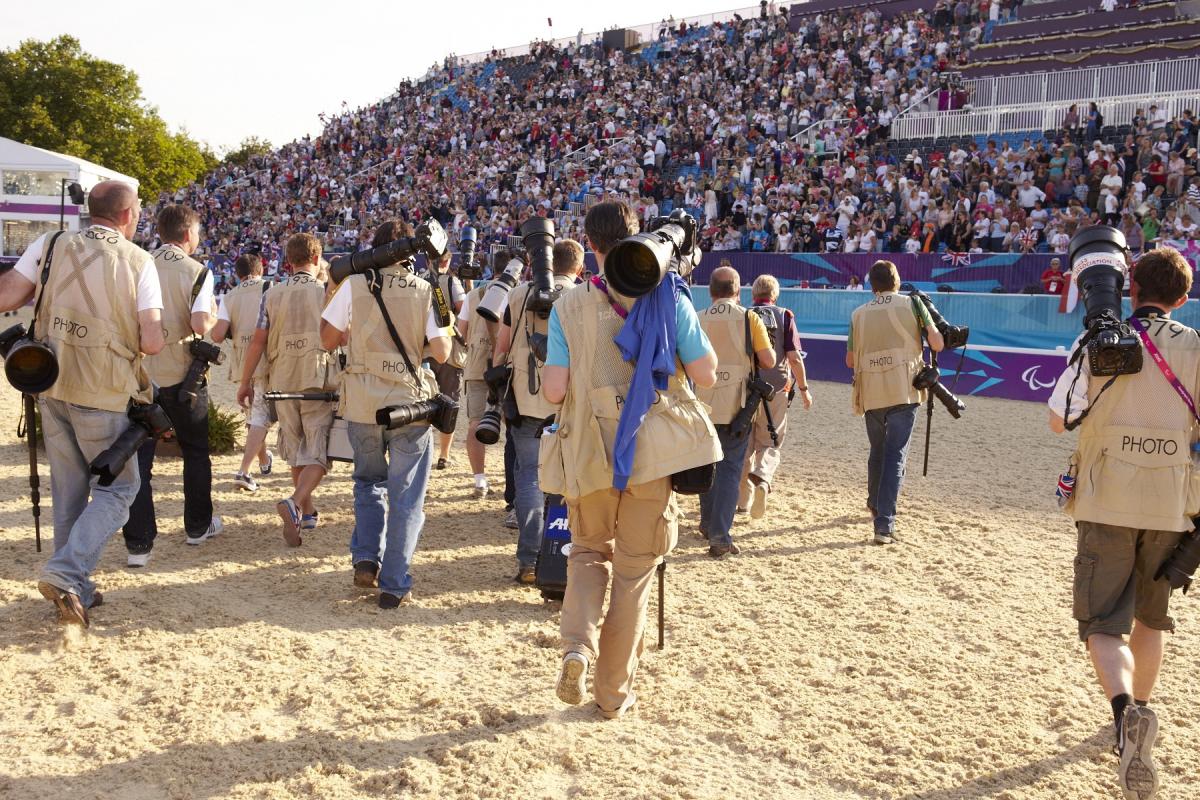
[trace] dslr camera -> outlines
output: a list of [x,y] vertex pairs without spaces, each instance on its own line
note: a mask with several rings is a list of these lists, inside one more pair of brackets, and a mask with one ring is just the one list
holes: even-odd
[[1142,367],[1142,346],[1139,338],[1122,318],[1122,292],[1128,272],[1128,247],[1122,231],[1110,226],[1101,225],[1086,228],[1075,235],[1069,245],[1069,263],[1085,309],[1084,325],[1086,332],[1079,345],[1086,348],[1090,370],[1093,375],[1107,377],[1139,373]]
[[419,253],[423,253],[432,263],[446,252],[448,241],[447,233],[435,219],[430,219],[418,226],[413,237],[401,237],[391,242],[372,249],[334,258],[330,263],[330,277],[336,284],[353,274],[360,274],[372,269],[382,269],[414,258]]
[[918,289],[913,289],[909,292],[909,296],[922,303],[928,312],[936,328],[944,339],[944,345],[946,349],[957,349],[966,346],[969,338],[969,326],[952,326],[940,313],[928,295]]
[[20,392],[27,394],[38,394],[52,387],[59,376],[59,365],[54,351],[45,343],[33,337],[23,324],[18,323],[0,333],[0,355],[4,360],[5,375],[10,384]]
[[457,403],[444,394],[439,394],[432,399],[405,405],[387,406],[376,411],[376,423],[384,426],[389,430],[419,422],[427,421],[441,433],[450,434],[455,430],[459,407]]
[[460,261],[457,267],[457,276],[463,280],[479,280],[483,275],[483,266],[475,262],[475,257],[477,245],[477,230],[471,226],[465,226],[460,233],[458,246],[459,250]]
[[[503,419],[502,404],[512,403],[508,390],[512,369],[510,365],[504,364],[488,368],[483,375],[489,389],[487,401],[488,406],[476,427],[475,436],[476,440],[485,445],[491,445],[498,442]],[[515,416],[515,405],[511,410]]]
[[[940,380],[941,374],[934,360],[933,364],[924,365],[913,378],[913,387],[919,390],[931,392],[955,419],[959,419],[966,408],[965,404],[950,391]],[[922,303],[928,312],[935,327],[942,336],[945,348],[954,349],[966,347],[969,336],[969,327],[951,325],[940,313],[928,295],[913,288],[909,293],[914,301]]]
[[683,209],[677,209],[668,216],[656,217],[648,223],[647,231],[626,238],[616,244],[606,257],[604,271],[607,282],[615,291],[627,297],[637,298],[654,290],[670,271],[686,278],[700,262],[702,254],[698,244],[698,222]]
[[747,381],[747,402],[737,413],[729,424],[729,433],[732,438],[737,439],[743,438],[749,434],[753,427],[755,415],[761,402],[769,402],[774,398],[775,390],[773,386],[756,373]]
[[160,438],[172,429],[172,423],[165,411],[156,402],[132,405],[127,413],[132,424],[104,451],[97,456],[90,464],[90,473],[99,477],[97,483],[102,486],[110,486],[123,470],[130,458],[134,457],[143,443],[152,438],[156,439]]
[[211,364],[222,365],[226,357],[218,345],[199,339],[193,339],[189,344],[189,351],[193,359],[178,390],[178,396],[180,400],[186,402],[190,405],[195,403],[197,399],[197,390],[204,379]]
[[544,319],[549,317],[550,310],[561,291],[554,289],[552,261],[555,230],[552,220],[540,217],[532,217],[521,226],[522,246],[526,254],[531,271],[533,286],[527,297],[526,308]]

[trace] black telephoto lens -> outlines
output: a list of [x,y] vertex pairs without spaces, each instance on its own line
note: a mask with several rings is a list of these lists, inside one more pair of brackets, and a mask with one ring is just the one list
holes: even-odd
[[1161,566],[1155,575],[1156,579],[1166,579],[1173,589],[1182,589],[1186,592],[1190,588],[1195,574],[1200,565],[1200,531],[1193,529],[1183,537],[1169,558]]
[[502,421],[500,411],[496,406],[491,406],[485,412],[478,423],[474,434],[477,441],[486,445],[493,445],[499,441]]

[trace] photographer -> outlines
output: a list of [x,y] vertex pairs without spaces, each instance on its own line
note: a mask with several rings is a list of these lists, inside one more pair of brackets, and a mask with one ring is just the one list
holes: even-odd
[[88,610],[103,601],[90,577],[108,540],[126,521],[140,482],[136,464],[129,460],[108,486],[90,474],[90,463],[133,425],[128,415],[131,401],[150,402],[153,391],[140,354],[156,354],[164,348],[161,289],[152,257],[129,241],[136,231],[141,208],[134,188],[118,181],[104,181],[93,187],[87,199],[91,225],[87,230],[40,238],[24,253],[13,270],[0,275],[0,310],[19,309],[39,290],[33,336],[51,345],[59,365],[58,381],[40,395],[41,422],[51,475],[55,552],[42,571],[38,590],[58,608],[60,621],[89,626]]
[[[1074,616],[1101,685],[1112,707],[1120,756],[1120,785],[1128,797],[1150,798],[1158,784],[1150,756],[1159,723],[1148,706],[1163,661],[1163,632],[1176,629],[1167,609],[1173,586],[1157,574],[1200,512],[1194,448],[1198,436],[1194,400],[1200,393],[1200,339],[1194,330],[1170,319],[1170,313],[1186,303],[1192,283],[1192,266],[1175,250],[1161,247],[1142,256],[1134,267],[1129,288],[1135,318],[1144,331],[1142,369],[1135,374],[1122,374],[1100,395],[1109,378],[1093,375],[1085,357],[1079,381],[1073,364],[1059,379],[1049,403],[1050,429],[1061,434],[1069,398],[1072,423],[1086,409],[1073,462],[1076,484],[1065,509],[1078,526],[1077,553],[1074,562]],[[1147,339],[1165,362],[1165,369],[1159,367]]]
[[[285,244],[285,256],[292,275],[262,295],[256,329],[248,347],[236,400],[245,409],[250,408],[254,397],[253,378],[261,358],[266,355],[270,390],[285,392],[318,392],[332,388],[328,353],[322,347],[319,325],[326,290],[317,278],[321,256],[321,243],[311,234],[294,234]],[[279,426],[279,450],[290,466],[294,492],[276,505],[282,521],[282,535],[288,546],[297,547],[302,543],[301,532],[316,529],[317,513],[311,496],[326,474],[328,433],[333,421],[333,409],[329,402],[310,400],[276,403]]]
[[[759,275],[752,285],[753,310],[762,319],[775,353],[775,363],[772,368],[760,370],[760,375],[774,389],[774,397],[765,402],[766,412],[756,417],[742,472],[738,504],[739,508],[749,507],[751,517],[757,519],[765,516],[766,502],[781,459],[781,451],[788,426],[788,413],[792,392],[799,396],[806,411],[813,406],[794,315],[790,310],[776,305],[780,289],[778,280],[772,275]],[[773,425],[775,436],[771,436],[769,425]]]
[[[239,285],[222,297],[218,311],[218,321],[211,333],[212,342],[219,344],[230,338],[233,357],[230,362],[229,377],[231,381],[240,381],[249,345],[255,331],[262,298],[270,286],[263,278],[263,266],[261,256],[249,253],[239,256],[234,265]],[[267,475],[272,471],[273,457],[266,445],[267,435],[272,422],[264,394],[266,390],[266,364],[260,361],[252,376],[253,398],[246,416],[248,429],[242,462],[233,479],[234,485],[246,491],[255,492],[259,486],[249,474],[250,463],[258,457],[260,474]]]
[[761,318],[738,304],[740,277],[732,267],[717,267],[710,276],[709,287],[712,304],[699,315],[700,325],[717,356],[717,380],[714,387],[697,390],[697,397],[711,407],[711,418],[719,437],[723,458],[717,465],[712,488],[700,496],[700,532],[709,542],[709,555],[716,559],[738,554],[741,549],[732,541],[731,531],[750,434],[736,435],[729,425],[748,402],[759,403],[758,396],[750,397],[748,382],[757,368],[770,369],[775,365],[775,351]]
[[[716,360],[689,299],[680,292],[674,308],[663,309],[676,324],[632,333],[663,337],[649,344],[663,346],[665,360],[683,364],[686,375],[676,372],[668,378],[667,390],[652,395],[643,391],[652,363],[625,361],[613,338],[622,334],[633,301],[610,290],[602,278],[572,288],[555,303],[551,316],[543,390],[550,402],[562,402],[557,428],[561,433],[595,431],[595,435],[555,435],[561,445],[561,472],[572,540],[560,627],[565,649],[555,693],[564,703],[579,704],[585,695],[588,666],[594,662],[593,695],[602,715],[618,718],[637,701],[632,685],[641,652],[646,608],[655,568],[677,542],[677,512],[672,483],[673,473],[720,459],[713,428],[684,378],[706,388],[714,385]],[[639,231],[637,217],[623,202],[601,202],[589,209],[584,221],[585,234],[603,275],[606,257],[621,240]],[[637,431],[630,474],[618,483],[616,469],[627,469],[608,456],[618,452],[620,419],[624,407],[646,415]],[[552,458],[542,465],[544,479],[552,478]],[[611,577],[612,586],[607,614],[603,608]]]
[[[453,316],[457,316],[463,308],[465,291],[457,276],[450,271],[452,253],[448,251],[435,262],[426,277],[435,280]],[[460,399],[463,382],[463,368],[435,359],[430,366],[437,380],[439,391],[457,403]],[[442,470],[446,468],[454,433],[445,433],[437,432],[436,436],[438,445],[438,455],[435,469]]]
[[[518,571],[515,580],[525,586],[535,583],[535,568],[542,537],[544,520],[544,497],[538,482],[539,437],[546,420],[558,411],[558,403],[550,401],[541,390],[543,364],[533,352],[531,340],[535,335],[546,335],[549,321],[527,307],[527,299],[534,289],[534,283],[530,281],[516,286],[510,293],[496,340],[494,363],[508,362],[512,366],[511,389],[518,417],[507,421],[512,431],[516,459],[515,470],[515,507],[518,525],[517,561]],[[582,261],[571,247],[560,242],[553,245],[553,289],[562,291],[573,286],[582,266]]]
[[883,545],[895,543],[896,502],[902,485],[909,446],[919,404],[925,401],[925,391],[914,388],[913,380],[923,365],[922,331],[934,353],[944,348],[944,341],[923,303],[897,292],[900,280],[896,266],[891,261],[879,260],[872,265],[867,277],[875,298],[853,311],[847,343],[846,365],[853,369],[852,406],[856,414],[865,416],[869,443],[867,509],[874,519],[874,543]]
[[[171,421],[183,459],[184,529],[187,545],[198,545],[222,532],[222,518],[213,515],[211,462],[208,441],[208,400],[207,379],[201,379],[190,398],[180,392],[193,361],[188,342],[205,335],[214,323],[213,274],[191,256],[200,242],[200,219],[193,209],[180,205],[168,205],[159,212],[156,225],[163,244],[152,253],[160,284],[163,304],[162,323],[166,344],[161,352],[144,360],[147,371],[159,390],[157,401]],[[138,461],[141,484],[123,531],[130,567],[143,567],[148,563],[158,530],[152,491],[152,469],[158,440],[151,436],[139,449]]]
[[466,439],[466,449],[474,479],[473,496],[478,499],[487,498],[490,490],[485,471],[486,455],[486,446],[476,438],[476,430],[488,406],[489,388],[483,376],[492,363],[498,325],[472,313],[479,306],[488,288],[488,281],[479,281],[477,286],[467,293],[457,324],[459,333],[467,344],[467,359],[463,369],[465,406],[469,424]]
[[[379,410],[431,400],[438,393],[434,376],[419,360],[427,341],[433,360],[443,364],[452,349],[448,329],[438,328],[430,284],[414,275],[411,261],[402,261],[394,265],[350,276],[341,283],[321,317],[321,342],[326,351],[338,347],[350,332],[340,397],[340,415],[347,420],[349,439],[354,452],[354,504],[355,524],[350,545],[355,587],[379,589],[378,606],[390,610],[409,600],[412,582],[409,570],[425,517],[423,508],[433,455],[429,423],[421,421],[393,428],[378,422]],[[389,222],[375,236],[375,247],[414,234],[406,222]]]

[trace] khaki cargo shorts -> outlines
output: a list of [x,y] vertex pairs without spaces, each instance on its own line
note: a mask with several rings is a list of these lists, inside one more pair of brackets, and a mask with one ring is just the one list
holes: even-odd
[[1175,631],[1174,621],[1168,614],[1168,603],[1172,591],[1169,582],[1153,578],[1160,566],[1172,553],[1184,534],[1180,532],[1145,530],[1085,521],[1077,522],[1078,534],[1077,554],[1074,561],[1073,614],[1079,625],[1079,635],[1082,642],[1097,633],[1123,637],[1131,632],[1134,620],[1154,630]]
[[464,386],[465,411],[469,422],[478,422],[482,417],[487,407],[488,386],[484,380],[466,380]]
[[[278,435],[278,451],[291,467],[296,468],[312,465],[320,465],[328,470],[327,448],[329,430],[333,422],[334,405],[327,401],[276,401],[275,406],[279,424]],[[304,391],[321,391],[319,388]]]
[[253,394],[251,405],[249,410],[246,414],[247,425],[251,427],[261,427],[266,428],[271,425],[270,410],[265,397],[266,388],[264,379],[255,379],[252,384]]

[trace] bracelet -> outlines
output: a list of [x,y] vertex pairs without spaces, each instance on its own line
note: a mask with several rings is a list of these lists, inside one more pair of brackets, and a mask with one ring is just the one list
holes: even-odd
[[809,388],[806,384],[806,386],[800,387],[796,387],[797,391],[806,392],[810,389]]

